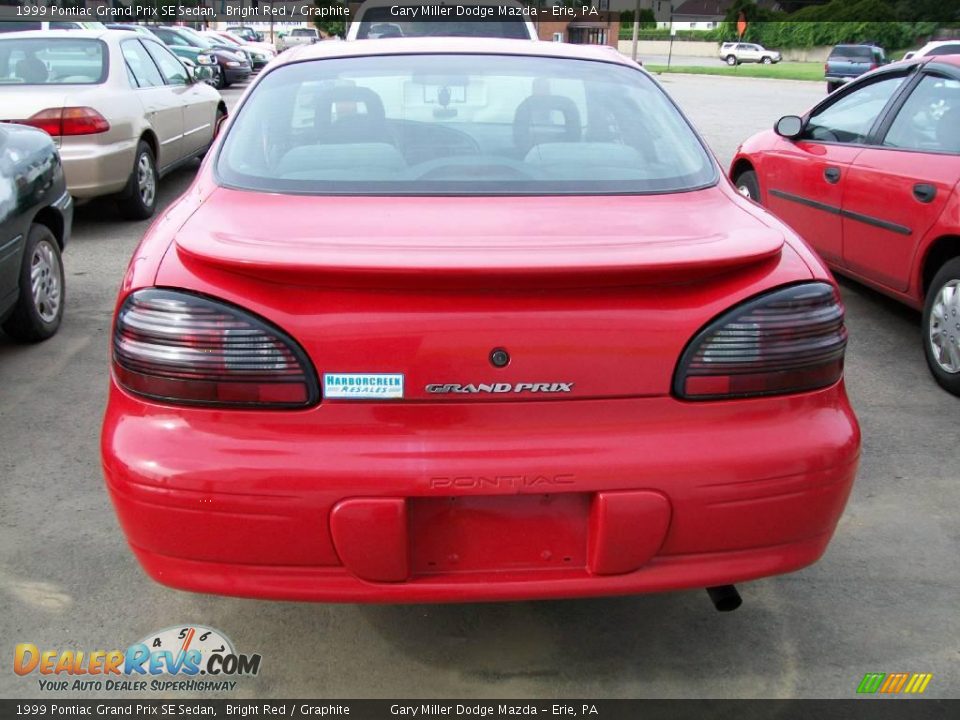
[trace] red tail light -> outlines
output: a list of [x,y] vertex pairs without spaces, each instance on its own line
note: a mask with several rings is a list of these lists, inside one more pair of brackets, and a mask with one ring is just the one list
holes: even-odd
[[45,131],[52,136],[71,136],[95,134],[106,132],[110,129],[109,122],[97,111],[88,107],[65,107],[47,109],[39,112],[27,119],[16,121]]
[[316,376],[304,351],[286,334],[254,315],[222,302],[181,291],[154,288],[134,292],[124,302],[117,316],[113,342],[113,370],[118,383],[132,393],[171,403],[289,408],[314,404],[320,398]]
[[842,377],[844,356],[847,339],[843,306],[834,287],[822,281],[791,286],[762,295],[722,315],[698,333],[681,358],[674,382],[674,394],[686,399],[716,399],[802,392],[831,385]]

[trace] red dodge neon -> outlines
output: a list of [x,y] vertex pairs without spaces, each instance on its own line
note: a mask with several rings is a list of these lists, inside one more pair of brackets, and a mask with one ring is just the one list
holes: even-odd
[[817,256],[772,214],[739,195],[677,107],[639,66],[606,49],[555,43],[435,38],[319,44],[287,53],[260,76],[220,135],[190,190],[153,225],[132,260],[118,299],[112,342],[112,379],[101,441],[106,482],[129,542],[149,576],[175,588],[252,597],[328,601],[465,601],[623,594],[706,587],[720,610],[740,604],[733,583],[796,570],[821,557],[844,508],[857,467],[860,434],[841,381],[847,331],[836,286]]
[[745,141],[732,164],[731,175],[741,191],[774,211],[825,257],[831,267],[923,311],[923,345],[929,367],[940,386],[960,396],[960,56],[943,56],[890,66],[869,75],[827,98],[803,117],[786,116],[773,129]]

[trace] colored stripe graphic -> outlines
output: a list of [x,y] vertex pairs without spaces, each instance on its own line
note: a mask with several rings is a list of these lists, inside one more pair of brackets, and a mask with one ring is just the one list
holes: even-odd
[[876,693],[885,677],[885,673],[866,673],[856,691],[858,693],[867,693],[869,694]]
[[855,691],[862,694],[872,694],[878,692],[882,694],[897,694],[901,692],[911,694],[923,694],[933,677],[932,673],[866,673]]
[[899,693],[906,682],[908,675],[907,673],[890,673],[887,677],[880,690],[880,693],[885,693],[890,694]]
[[907,685],[904,691],[905,693],[919,694],[923,693],[932,678],[932,674],[928,673],[914,673]]

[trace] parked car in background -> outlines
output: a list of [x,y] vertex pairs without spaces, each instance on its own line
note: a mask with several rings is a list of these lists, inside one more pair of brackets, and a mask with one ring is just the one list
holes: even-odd
[[101,22],[91,21],[73,21],[69,20],[59,21],[6,21],[0,22],[0,33],[17,32],[22,32],[36,30],[100,30],[105,29],[105,25]]
[[252,41],[230,32],[218,30],[216,32],[224,39],[231,41],[239,42],[243,47],[260,49],[276,55],[277,51],[274,43],[266,41]]
[[277,42],[277,48],[279,52],[283,52],[294,47],[311,44],[321,41],[317,28],[299,27],[293,29],[288,33],[280,37]]
[[156,206],[158,178],[180,165],[206,152],[219,119],[226,116],[226,106],[218,92],[204,82],[198,82],[174,54],[158,40],[110,29],[101,31],[54,31],[21,33],[0,36],[0,120],[18,122],[45,130],[58,145],[70,194],[81,199],[104,196],[114,196],[123,215],[134,220],[151,216]]
[[842,85],[887,63],[886,57],[883,48],[873,45],[861,44],[863,45],[838,45],[833,48],[825,64],[825,76],[828,93],[832,93]]
[[922,343],[930,369],[940,386],[960,396],[960,88],[960,56],[952,55],[894,64],[868,75],[826,99],[802,117],[784,117],[773,130],[759,134],[741,145],[730,172],[740,190],[770,209],[808,241],[836,272],[852,277],[923,312]]
[[[402,37],[451,36],[470,37],[485,37],[538,40],[537,31],[527,15],[520,14],[525,6],[516,0],[462,0],[456,5],[490,13],[484,20],[477,21],[476,16],[447,20],[432,18],[426,21],[414,19],[406,20],[398,16],[395,7],[422,6],[421,0],[368,0],[360,5],[349,25],[346,40],[384,39]],[[516,10],[518,14],[504,16],[499,14],[501,7]]]
[[228,26],[225,30],[246,40],[253,42],[264,42],[264,37],[262,33],[249,26]]
[[174,27],[152,25],[148,27],[151,33],[172,49],[184,47],[191,48],[198,54],[208,55],[214,58],[219,68],[219,73],[216,78],[218,89],[224,89],[235,83],[246,81],[252,72],[252,68],[244,53],[230,48],[223,43],[214,43],[188,28],[179,26]]
[[707,586],[719,610],[740,604],[733,583],[799,569],[823,554],[850,493],[859,455],[859,430],[841,381],[847,330],[838,291],[827,268],[793,231],[735,191],[681,112],[650,74],[609,47],[482,38],[431,38],[322,43],[276,59],[245,96],[188,194],[143,238],[116,303],[110,388],[100,444],[106,483],[131,548],[151,578],[190,591],[293,600],[407,602],[499,600],[625,594]]
[[[215,58],[209,53],[190,46],[167,46],[188,68],[194,68],[195,77],[216,87],[222,87],[221,70]],[[157,38],[146,26],[132,23],[107,23],[106,28],[134,32],[152,39]]]
[[64,310],[65,288],[61,253],[70,236],[73,210],[72,198],[67,191],[62,167],[52,138],[41,131],[20,125],[0,123],[0,323],[7,334],[21,341],[40,341],[52,336],[60,326]]
[[907,52],[902,59],[907,60],[921,57],[960,54],[960,38],[953,40],[931,41],[916,51]]
[[781,61],[782,57],[780,51],[769,50],[756,43],[732,42],[725,42],[720,46],[719,55],[727,65],[734,66],[744,63],[751,63],[774,64]]
[[276,55],[276,52],[264,46],[248,43],[240,38],[233,36],[228,33],[217,31],[204,31],[200,34],[222,45],[231,46],[237,50],[245,53],[249,60],[253,70],[259,70],[266,66]]

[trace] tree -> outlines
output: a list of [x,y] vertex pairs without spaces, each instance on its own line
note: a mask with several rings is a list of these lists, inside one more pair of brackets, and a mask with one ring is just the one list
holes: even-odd
[[312,20],[317,29],[328,35],[336,35],[342,37],[346,35],[346,21],[342,18],[347,17],[345,10],[347,4],[338,0],[313,0],[313,4],[319,8],[324,8],[333,9],[338,7],[344,9],[344,12],[334,13],[324,17],[317,16]]

